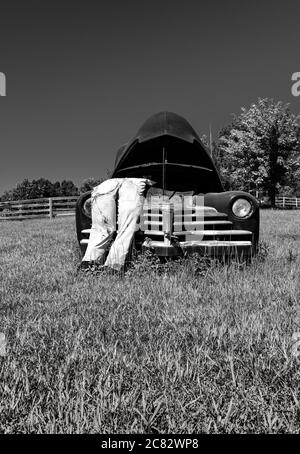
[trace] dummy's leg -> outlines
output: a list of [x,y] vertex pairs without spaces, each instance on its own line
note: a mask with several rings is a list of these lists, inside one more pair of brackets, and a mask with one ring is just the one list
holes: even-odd
[[93,190],[91,199],[92,224],[88,245],[84,256],[82,262],[96,262],[102,264],[105,258],[105,255],[116,233],[116,200],[118,189],[120,185],[120,181],[117,179],[110,179],[100,184]]
[[119,189],[118,212],[118,232],[115,240],[112,245],[106,261],[105,265],[116,270],[121,270],[124,266],[126,258],[129,252],[134,235],[137,228],[137,222],[143,206],[144,198],[142,194],[145,186],[144,179],[132,178],[126,178]]

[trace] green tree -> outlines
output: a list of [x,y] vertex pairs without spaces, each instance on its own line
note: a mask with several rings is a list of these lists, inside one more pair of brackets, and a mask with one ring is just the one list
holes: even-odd
[[4,193],[1,198],[1,201],[18,200],[24,200],[40,198],[45,198],[59,196],[74,196],[78,195],[78,189],[71,180],[67,181],[57,182],[53,183],[47,179],[41,178],[32,181],[25,179],[20,183],[16,185],[13,189]]
[[91,177],[84,179],[82,182],[79,190],[81,194],[92,190],[93,188],[101,183],[106,180],[110,178],[111,178],[112,172],[111,170],[107,169],[106,172],[106,176],[104,177],[97,178]]
[[10,200],[18,200],[35,198],[35,192],[33,186],[33,182],[29,181],[28,179],[24,179],[22,182],[17,184],[10,192],[11,198]]
[[12,190],[7,190],[9,191],[5,191],[3,195],[0,197],[0,201],[4,202],[6,201],[13,200],[12,195]]
[[299,154],[300,147],[299,124],[300,117],[290,112],[288,104],[284,104],[280,101],[276,102],[272,99],[265,99],[259,98],[257,103],[251,105],[249,109],[242,107],[240,115],[234,117],[231,127],[221,131],[218,142],[218,148],[221,176],[230,188],[246,190],[260,189],[268,192],[272,204],[274,207],[276,193],[281,188],[295,186],[295,179],[300,167]]
[[53,185],[54,193],[53,191],[54,196],[58,197],[59,196],[61,195],[61,183],[58,181],[56,181]]
[[71,180],[63,180],[60,185],[60,196],[75,196],[79,194],[78,189],[75,185]]
[[32,199],[37,198],[45,198],[53,196],[54,191],[53,184],[52,182],[47,179],[43,178],[39,178],[38,180],[33,180],[31,183],[31,193],[30,193],[28,198]]

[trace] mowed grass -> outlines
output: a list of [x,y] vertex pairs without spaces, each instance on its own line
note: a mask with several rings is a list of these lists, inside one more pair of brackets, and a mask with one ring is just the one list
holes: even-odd
[[0,331],[7,337],[6,355],[0,357],[0,433],[173,433],[300,432],[300,359],[293,352],[293,333],[300,332],[299,306],[300,302],[300,211],[269,211],[261,212],[261,252],[251,265],[207,265],[195,258],[161,268],[143,258],[122,278],[106,274],[77,273],[76,268],[80,261],[73,218],[0,223]]

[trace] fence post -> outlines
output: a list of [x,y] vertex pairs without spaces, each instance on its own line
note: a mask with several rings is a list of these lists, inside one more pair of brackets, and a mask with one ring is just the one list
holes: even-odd
[[51,198],[49,198],[49,218],[52,219],[53,217],[53,199]]
[[282,205],[284,209],[285,205],[285,197],[283,197],[283,205]]

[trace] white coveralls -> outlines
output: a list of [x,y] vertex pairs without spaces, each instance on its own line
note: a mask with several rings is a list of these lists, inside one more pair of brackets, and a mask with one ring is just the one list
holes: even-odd
[[[93,189],[91,197],[92,225],[88,245],[84,256],[81,262],[90,262],[97,261],[97,263],[103,264],[106,252],[110,249],[104,265],[115,270],[119,270],[123,268],[127,254],[128,254],[137,224],[138,218],[142,210],[144,199],[143,195],[145,190],[146,184],[151,184],[151,180],[144,178],[113,178],[105,181]],[[116,232],[116,224],[117,210],[118,212],[118,231],[115,239],[113,242]]]

